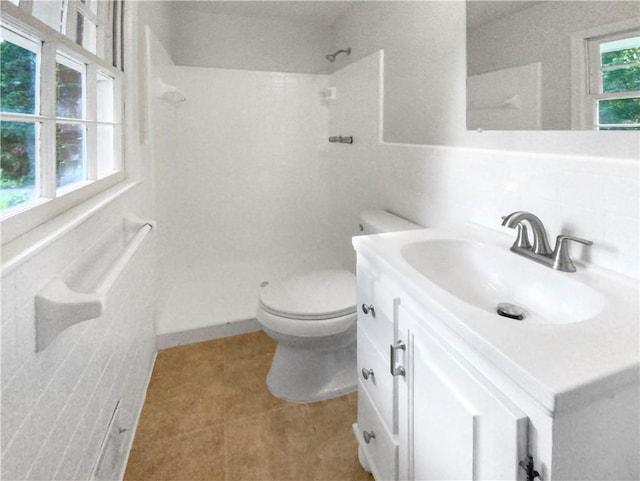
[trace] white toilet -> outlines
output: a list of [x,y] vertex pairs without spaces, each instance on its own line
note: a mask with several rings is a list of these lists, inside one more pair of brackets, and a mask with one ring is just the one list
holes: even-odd
[[[261,289],[256,316],[266,333],[278,343],[267,379],[267,386],[274,396],[290,401],[312,402],[339,396],[356,390],[357,384],[356,359],[356,286],[354,273],[343,269],[313,271],[270,284]],[[417,225],[383,210],[371,210],[360,213],[360,229],[363,235],[421,228]]]

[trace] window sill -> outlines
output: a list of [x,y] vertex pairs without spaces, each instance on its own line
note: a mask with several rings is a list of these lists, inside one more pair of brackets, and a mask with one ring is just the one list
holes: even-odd
[[[97,212],[141,183],[141,181],[122,181],[102,192],[46,221],[40,223],[35,227],[21,235],[8,239],[5,235],[5,224],[16,217],[11,217],[2,221],[2,235],[3,239],[1,272],[3,276],[7,274],[24,262],[41,251],[89,218]],[[45,202],[42,206],[35,207],[30,210],[34,210],[50,204]],[[31,211],[21,213],[25,215]]]
[[51,199],[41,199],[10,212],[3,215],[1,222],[2,245],[6,244],[36,228],[40,225],[87,201],[98,194],[111,188],[124,180],[124,173],[120,171],[99,180],[69,191],[64,195]]

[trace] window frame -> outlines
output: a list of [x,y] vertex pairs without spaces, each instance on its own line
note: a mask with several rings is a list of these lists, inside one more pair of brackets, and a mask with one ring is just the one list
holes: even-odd
[[[24,36],[40,42],[39,60],[37,70],[38,76],[36,90],[36,114],[0,113],[1,121],[22,121],[35,122],[39,127],[39,147],[35,156],[41,171],[35,187],[39,189],[39,197],[0,213],[0,222],[3,245],[45,222],[125,180],[124,149],[124,106],[123,71],[111,65],[116,57],[116,52],[104,59],[98,57],[71,39],[31,15],[30,2],[24,2],[23,8],[8,1],[2,0],[2,26]],[[85,129],[87,179],[63,188],[56,188],[56,125],[59,121],[82,124]],[[83,119],[69,119],[56,116],[56,61],[58,52],[86,65],[84,114]],[[114,130],[113,172],[97,179],[97,130],[99,125],[112,125]],[[113,79],[113,121],[98,120],[96,92],[99,74]],[[110,18],[105,21],[105,29],[109,24]],[[105,8],[100,1],[97,8]],[[110,35],[105,41],[111,41]]]
[[598,100],[629,98],[635,98],[639,96],[639,91],[617,92],[605,93],[601,92],[601,69],[596,67],[600,62],[599,49],[594,48],[602,43],[612,41],[621,38],[632,37],[640,35],[640,19],[636,18],[600,26],[571,34],[571,128],[575,130],[592,130],[603,131],[607,129],[599,129],[598,116]]

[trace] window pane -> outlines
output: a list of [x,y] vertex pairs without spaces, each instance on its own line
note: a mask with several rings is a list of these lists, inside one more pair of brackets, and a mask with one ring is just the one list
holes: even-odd
[[83,118],[84,112],[84,76],[85,66],[81,63],[58,54],[57,58],[56,71],[57,110],[56,110],[57,116],[73,118]]
[[114,172],[114,126],[110,125],[98,125],[97,130],[97,177],[100,179]]
[[33,2],[33,7],[32,14],[37,18],[59,32],[63,32],[64,18],[64,7],[65,3],[64,0],[38,0]]
[[85,125],[58,123],[56,130],[56,169],[57,187],[60,188],[75,183],[86,180],[85,130]]
[[622,99],[598,100],[599,124],[640,124],[640,98],[628,98]]
[[95,23],[94,23],[79,12],[77,13],[76,30],[76,43],[83,46],[86,49],[95,54],[96,50],[97,28]]
[[0,212],[38,197],[35,190],[36,180],[36,123],[30,122],[12,122],[2,121],[0,125],[0,159]]
[[2,112],[12,112],[32,114],[36,114],[37,57],[36,53],[13,43],[6,39],[5,31],[3,31],[3,38],[0,44],[0,69],[1,73],[0,90],[0,103]]
[[640,67],[636,66],[637,67],[620,68],[603,71],[603,92],[625,92],[629,91],[640,90]]
[[640,37],[635,37],[602,43],[600,46],[601,57],[603,66],[609,66],[627,64],[631,64],[640,62]]
[[97,78],[97,88],[96,92],[97,98],[97,120],[103,122],[114,122],[114,79],[108,76],[98,73]]

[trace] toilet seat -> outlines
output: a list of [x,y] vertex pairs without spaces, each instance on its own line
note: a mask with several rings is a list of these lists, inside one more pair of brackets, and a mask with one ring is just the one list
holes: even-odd
[[322,270],[291,277],[281,282],[270,284],[262,289],[256,316],[262,325],[273,331],[293,336],[306,337],[319,337],[341,333],[349,329],[356,320],[355,277],[349,270]]
[[354,313],[356,309],[355,278],[354,274],[344,269],[320,270],[294,276],[279,282],[267,285],[260,291],[260,305],[266,312],[281,317],[300,320],[318,320],[331,319],[348,315]]

